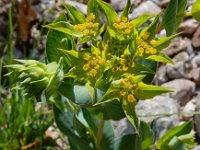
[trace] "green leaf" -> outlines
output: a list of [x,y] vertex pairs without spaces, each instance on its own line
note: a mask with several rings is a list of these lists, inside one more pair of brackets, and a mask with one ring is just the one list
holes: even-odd
[[70,23],[63,21],[59,21],[61,22],[57,22],[46,25],[44,27],[54,30],[59,31],[66,34],[78,37],[82,37],[83,36],[82,32],[80,32],[74,29],[73,25],[69,24]]
[[[133,68],[137,68],[139,69],[135,69],[139,71],[134,73],[135,74],[145,74],[146,76],[143,81],[145,83],[150,84],[152,81],[154,77],[157,67],[157,63],[154,61],[142,58],[137,58],[136,61],[137,63],[135,67]],[[141,65],[138,65],[139,64]]]
[[130,122],[134,128],[136,133],[139,134],[139,120],[137,114],[135,110],[136,102],[131,102],[133,103],[128,102],[124,97],[122,100],[122,106],[127,118]]
[[65,3],[62,3],[63,6],[67,9],[68,9],[68,13],[70,20],[72,23],[73,24],[80,24],[85,22],[85,16],[74,7]]
[[153,132],[148,124],[143,121],[141,121],[140,124],[140,132],[142,139],[142,149],[149,149],[150,146],[153,145],[155,137]]
[[125,115],[120,102],[115,99],[111,100],[113,101],[106,102],[102,102],[100,106],[96,107],[90,109],[90,111],[98,117],[98,118],[106,120],[111,120],[109,119],[115,120],[119,120],[125,117]]
[[196,0],[194,4],[192,6],[192,15],[196,20],[200,21],[200,0]]
[[121,15],[120,16],[121,18],[124,17],[128,18],[130,8],[131,4],[131,1],[129,0],[127,0],[127,2],[126,6],[123,11]]
[[179,35],[181,34],[179,33],[168,37],[166,37],[158,38],[155,43],[152,44],[152,46],[158,50],[161,50],[167,47],[170,43],[170,41]]
[[187,134],[192,130],[192,123],[193,122],[189,121],[187,122],[186,122],[178,126],[176,126],[168,130],[164,135],[164,136],[159,139],[156,145],[156,148],[161,149],[162,149],[163,146],[168,144],[168,143],[174,136],[178,136],[177,137],[182,135]]
[[[88,110],[84,109],[80,110],[76,116],[79,121],[83,124],[89,133],[94,143],[96,142],[97,138],[98,130],[99,126],[102,122],[94,117]],[[111,121],[105,121],[104,124],[103,130],[102,137],[100,145],[100,149],[103,150],[113,150],[114,135],[114,131],[112,126],[110,122]]]
[[56,123],[58,127],[62,132],[63,133],[68,136],[69,139],[78,146],[79,150],[83,149],[92,150],[94,149],[90,146],[90,143],[83,138],[82,138],[77,135],[76,134],[73,123],[73,119],[74,117],[73,113],[69,108],[67,112],[64,112],[60,111],[54,104],[54,114]]
[[142,148],[140,139],[138,134],[127,134],[129,135],[125,135],[117,139],[116,138],[114,150],[141,150]]
[[82,105],[86,107],[89,106],[91,107],[95,102],[103,97],[104,93],[102,90],[98,89],[96,89],[96,94],[95,99],[91,99],[91,98],[88,88],[84,85],[73,83],[73,84],[68,81],[69,80],[64,80],[62,84],[60,86],[58,90],[60,93],[71,101],[79,105]]
[[176,20],[175,29],[177,29],[177,28],[180,24],[184,18],[185,16],[185,11],[187,4],[187,0],[178,0],[178,10]]
[[99,8],[98,4],[96,0],[89,0],[88,4],[87,5],[87,15],[91,14],[92,12],[95,16],[95,20],[96,22],[100,22],[100,17]]
[[151,14],[144,14],[131,21],[131,24],[132,22],[135,28],[139,28],[141,26],[146,22],[152,18],[156,16],[157,15]]
[[171,150],[188,150],[188,149],[184,143],[180,140],[179,141],[178,136],[177,138],[176,136],[172,138],[168,144],[168,146],[169,146]]
[[147,27],[142,30],[140,34],[140,36],[141,36],[147,33],[148,32],[149,33],[149,37],[150,39],[154,39],[156,34],[156,30],[159,20],[159,16],[161,15],[157,15],[153,22]]
[[138,92],[135,93],[135,94],[137,98],[143,100],[153,98],[155,96],[170,92],[174,92],[173,91],[167,88],[163,87],[156,86],[152,85],[149,85],[141,82],[138,84],[138,88],[142,91]]
[[157,62],[161,62],[173,64],[174,63],[172,59],[167,56],[166,54],[162,53],[161,53],[157,55],[152,55],[146,58],[147,59],[153,60]]
[[176,17],[178,10],[178,0],[170,0],[170,1],[167,7],[163,17],[163,23],[164,27],[166,30],[167,36],[169,36],[173,34],[175,30],[176,22]]
[[167,34],[167,36],[168,36],[172,35],[179,25],[184,18],[185,16],[185,11],[187,4],[187,0],[170,0],[170,1],[166,10],[163,17],[163,24],[166,30]]
[[72,85],[65,82],[61,84],[58,90],[60,93],[71,101],[77,104],[87,106],[91,106],[93,103],[93,101],[90,96],[88,90],[84,85],[80,85],[76,84]]
[[56,72],[54,74],[51,78],[45,90],[45,95],[48,100],[50,96],[57,90],[61,83],[63,79],[64,72],[63,71],[63,58],[61,57],[59,62],[57,66]]
[[114,18],[117,17],[117,13],[116,12],[112,6],[105,2],[100,0],[96,0],[101,8],[105,14],[108,21],[109,25],[112,25],[114,21]]
[[[64,33],[62,33],[58,31],[53,30],[49,30],[47,35],[46,44],[46,54],[49,62],[51,62],[56,61],[58,64],[58,60],[59,62],[61,56],[62,56],[58,50],[58,48],[60,48],[67,49],[67,50],[72,48],[72,37]],[[62,21],[65,21],[66,19],[67,18],[63,15],[59,16],[56,20],[55,18],[54,24],[56,22]]]

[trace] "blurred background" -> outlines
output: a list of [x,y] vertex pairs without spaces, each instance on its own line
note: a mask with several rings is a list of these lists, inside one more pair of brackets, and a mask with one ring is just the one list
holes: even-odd
[[[45,62],[45,42],[47,33],[47,29],[41,26],[52,22],[60,13],[67,13],[60,3],[65,2],[74,6],[79,9],[82,13],[86,14],[87,4],[88,0],[78,0],[74,1],[66,0],[0,0],[0,89],[0,149],[59,149],[57,150],[69,149],[67,139],[58,129],[55,124],[51,106],[41,103],[36,102],[35,98],[27,97],[25,99],[23,90],[10,90],[13,88],[10,84],[12,80],[4,76],[8,71],[2,66],[12,64],[12,60],[17,58],[24,59],[33,59]],[[153,84],[169,87],[175,90],[175,92],[153,98],[153,100],[142,101],[137,106],[138,113],[141,119],[151,123],[156,117],[160,136],[171,127],[187,120],[193,119],[194,125],[194,129],[196,132],[196,140],[200,145],[200,54],[200,24],[188,14],[181,24],[177,31],[182,33],[172,41],[168,48],[163,50],[174,60],[175,64],[158,64],[157,73],[153,81]],[[167,6],[169,0],[131,0],[132,4],[129,18],[133,19],[143,14],[155,14],[162,13]],[[121,120],[113,123],[117,135],[130,133],[132,129],[126,119]],[[119,14],[126,5],[126,0],[104,0],[111,4]],[[190,11],[194,0],[188,0],[187,12]],[[160,37],[165,36],[165,30],[160,30],[157,36]],[[193,150],[200,150],[200,146],[197,145]]]

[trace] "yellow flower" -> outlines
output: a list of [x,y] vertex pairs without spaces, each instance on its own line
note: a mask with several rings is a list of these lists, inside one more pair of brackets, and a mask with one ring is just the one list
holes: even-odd
[[83,66],[83,70],[86,71],[90,69],[90,64],[86,64]]
[[136,101],[136,97],[135,99],[134,95],[130,94],[128,94],[127,98],[128,102],[130,102],[131,103]]
[[91,69],[89,73],[90,76],[95,77],[97,74],[97,70],[93,69]]
[[122,21],[125,22],[129,21],[128,20],[128,18],[126,17],[122,17]]
[[121,19],[119,17],[115,17],[114,20],[114,22],[119,23],[121,22]]
[[90,14],[89,15],[86,19],[87,22],[93,22],[95,19],[95,15],[92,13]]

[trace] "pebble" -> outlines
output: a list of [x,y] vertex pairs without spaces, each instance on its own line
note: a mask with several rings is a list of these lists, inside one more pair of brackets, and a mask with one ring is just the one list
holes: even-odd
[[196,87],[195,83],[189,80],[185,79],[177,79],[170,81],[161,85],[164,87],[167,87],[171,89],[175,90],[175,92],[172,92],[165,95],[167,95],[173,99],[177,101],[177,102],[180,106],[184,106],[189,100],[190,102],[191,97],[194,95]]
[[198,21],[196,21],[196,20],[192,18],[193,19],[188,19],[181,23],[178,29],[178,31],[182,32],[182,34],[189,36],[190,36],[195,32],[199,25]]
[[161,8],[159,7],[153,2],[149,0],[147,1],[145,1],[138,6],[138,7],[134,9],[132,13],[131,13],[129,17],[131,18],[129,19],[133,19],[141,15],[146,14],[159,14],[161,12]]
[[192,43],[195,48],[200,47],[200,27],[199,27],[194,34],[194,35],[192,39]]

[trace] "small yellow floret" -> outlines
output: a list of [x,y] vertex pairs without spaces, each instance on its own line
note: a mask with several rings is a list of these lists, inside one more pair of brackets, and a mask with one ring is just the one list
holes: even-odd
[[89,70],[90,68],[90,64],[84,64],[83,69],[85,71]]
[[115,17],[114,20],[114,22],[119,23],[121,22],[121,19],[119,17]]
[[127,98],[128,102],[130,102],[131,103],[136,101],[136,98],[133,96],[135,95],[129,94]]
[[87,29],[86,28],[83,32],[84,36],[85,36],[89,35],[90,31]]
[[93,69],[91,69],[89,73],[90,76],[95,77],[97,74],[97,70]]
[[122,22],[127,22],[128,20],[128,18],[126,17],[122,17]]

